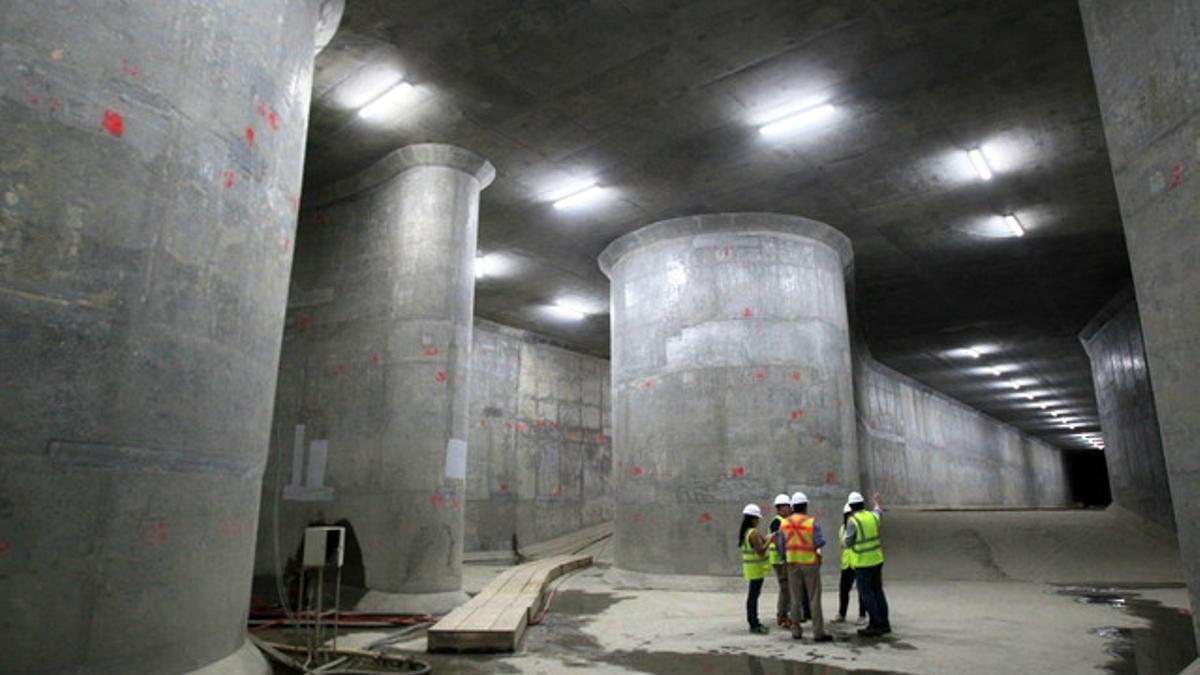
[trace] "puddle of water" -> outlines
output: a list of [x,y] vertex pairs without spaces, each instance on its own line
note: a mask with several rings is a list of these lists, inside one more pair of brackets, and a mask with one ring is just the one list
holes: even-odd
[[1113,658],[1104,668],[1113,675],[1153,675],[1179,672],[1197,658],[1191,617],[1188,612],[1163,605],[1157,601],[1141,597],[1131,590],[1181,588],[1184,584],[1116,583],[1097,583],[1099,584],[1061,586],[1054,592],[1084,604],[1101,605],[1139,617],[1149,622],[1149,626],[1136,628],[1109,626],[1099,627],[1089,632],[1110,641],[1109,651]]
[[611,593],[598,593],[579,590],[558,590],[551,601],[549,613],[558,613],[576,616],[589,616],[598,614],[629,598],[629,596],[624,596]]
[[726,675],[898,675],[896,671],[859,670],[808,662],[794,661],[743,654],[704,653],[700,654],[659,652],[612,652],[602,657],[603,661],[640,672],[665,675],[673,675],[679,673],[710,673]]

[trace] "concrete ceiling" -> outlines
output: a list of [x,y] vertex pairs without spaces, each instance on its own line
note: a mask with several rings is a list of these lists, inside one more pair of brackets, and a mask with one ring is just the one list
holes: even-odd
[[[860,0],[854,1],[752,0],[436,1],[348,0],[341,30],[317,60],[306,179],[308,189],[347,176],[405,143],[445,142],[471,149],[494,162],[499,178],[483,195],[479,244],[495,273],[479,281],[475,303],[479,316],[544,334],[574,349],[608,354],[607,285],[595,258],[612,239],[656,220],[693,213],[754,209],[799,214],[827,222],[852,237],[856,255],[858,313],[874,354],[889,366],[1063,447],[1085,447],[1072,433],[1098,430],[1089,364],[1075,336],[1096,311],[1131,279],[1080,17],[1075,0]],[[798,101],[828,100],[837,107],[830,119],[784,138],[765,138],[756,127]],[[415,87],[395,105],[369,120],[355,114],[379,85],[401,75]],[[584,178],[598,181],[606,193],[587,207],[569,211],[553,209],[549,195]],[[580,322],[563,321],[545,308],[564,296],[602,312]],[[1084,422],[1069,433],[1021,394],[1030,391]],[[964,151],[982,145],[997,175],[980,181]],[[1024,238],[1006,236],[1001,214],[1015,212],[1029,231]],[[992,348],[979,360],[956,351],[971,344]],[[1019,392],[1007,387],[1008,371],[1025,386]],[[1007,372],[999,379],[982,369],[994,364]]]

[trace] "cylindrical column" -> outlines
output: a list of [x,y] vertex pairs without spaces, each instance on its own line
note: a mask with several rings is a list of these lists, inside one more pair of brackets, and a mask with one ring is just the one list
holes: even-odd
[[708,577],[740,574],[740,556],[734,536],[743,505],[753,502],[772,514],[771,497],[780,492],[805,491],[833,541],[846,491],[859,480],[844,272],[853,259],[848,239],[824,224],[798,217],[763,213],[735,213],[682,218],[652,224],[613,242],[600,257],[600,266],[611,279],[614,442],[616,503],[613,578],[636,585],[693,588],[725,582]]
[[[399,148],[363,172],[318,192],[310,202],[314,217],[302,225],[292,292],[296,308],[289,321],[275,425],[276,461],[268,476],[267,499],[280,499],[285,556],[293,553],[304,524],[314,519],[349,522],[361,551],[367,593],[357,604],[363,610],[443,612],[466,600],[461,583],[462,540],[470,366],[479,196],[496,174],[491,164],[472,152],[448,145],[422,144]],[[312,443],[320,443],[329,466],[324,479],[311,474]],[[277,494],[271,484],[278,470],[283,481],[306,472],[304,485],[290,485]]]
[[0,671],[7,673],[179,673],[221,661],[222,672],[270,672],[265,662],[244,640],[262,466],[267,445],[302,167],[319,2],[218,0],[199,2],[109,2],[10,0],[0,4],[0,421]]

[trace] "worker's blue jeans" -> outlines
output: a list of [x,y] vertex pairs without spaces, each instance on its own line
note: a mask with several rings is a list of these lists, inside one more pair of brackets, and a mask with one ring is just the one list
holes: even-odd
[[749,588],[746,603],[747,618],[750,628],[758,627],[760,624],[758,613],[758,601],[764,583],[764,579],[749,580]]
[[879,565],[855,569],[856,582],[859,588],[861,600],[866,606],[870,627],[883,628],[890,628],[888,613],[888,606],[882,583],[882,563]]

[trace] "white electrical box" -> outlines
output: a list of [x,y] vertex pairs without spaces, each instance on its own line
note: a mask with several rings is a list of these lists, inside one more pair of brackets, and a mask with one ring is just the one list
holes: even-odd
[[336,526],[316,526],[306,528],[303,549],[302,563],[304,568],[313,568],[331,566],[342,567],[344,556],[345,528]]

